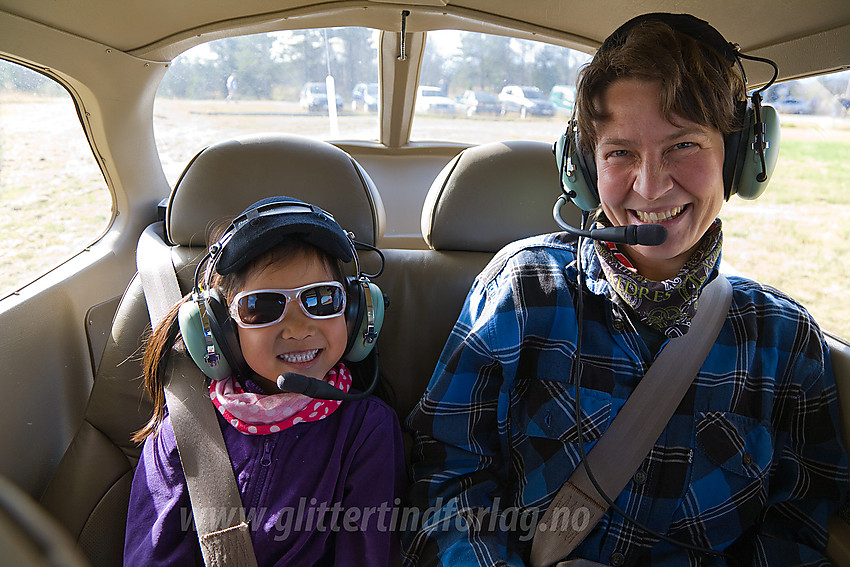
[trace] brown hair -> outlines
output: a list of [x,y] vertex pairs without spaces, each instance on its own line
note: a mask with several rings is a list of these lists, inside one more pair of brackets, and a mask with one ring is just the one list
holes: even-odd
[[[191,299],[191,292],[173,306],[146,340],[142,362],[144,375],[143,380],[144,388],[151,397],[154,408],[153,415],[145,426],[134,434],[132,441],[139,443],[152,434],[156,435],[167,413],[164,388],[168,363],[173,350],[184,351],[177,315],[181,305]],[[305,254],[322,262],[330,271],[334,279],[345,285],[345,277],[341,261],[331,256],[322,250],[297,237],[288,236],[272,249],[255,258],[238,271],[223,276],[214,271],[210,278],[210,287],[218,288],[228,305],[244,287],[246,282],[250,276],[280,262]],[[213,243],[223,235],[230,222],[221,225],[214,230],[210,239]]]
[[712,127],[725,135],[741,128],[741,117],[737,111],[737,103],[746,99],[746,88],[743,78],[737,68],[712,47],[687,35],[676,31],[664,22],[650,20],[637,25],[626,33],[624,42],[618,45],[598,52],[590,63],[580,71],[575,107],[581,151],[593,154],[597,139],[596,124],[609,118],[601,100],[609,87],[618,80],[630,78],[658,82],[662,88],[659,103],[662,114],[669,120],[676,114],[700,125]]

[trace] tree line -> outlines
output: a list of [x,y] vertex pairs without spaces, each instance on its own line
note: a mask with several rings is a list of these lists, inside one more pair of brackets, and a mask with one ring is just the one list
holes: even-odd
[[[337,92],[347,101],[355,84],[378,82],[377,48],[378,32],[363,28],[335,28],[323,30],[301,30],[254,35],[218,40],[186,53],[175,59],[160,88],[160,95],[177,98],[214,99],[227,97],[226,81],[231,74],[237,77],[239,98],[250,99],[296,100],[301,87],[308,82],[323,82],[329,73],[334,77]],[[556,84],[574,84],[579,67],[588,58],[584,54],[560,47],[505,37],[466,32],[455,32],[456,48],[447,54],[438,48],[438,42],[428,38],[419,84],[441,86],[450,96],[457,96],[467,89],[484,90],[497,94],[505,84],[535,85],[546,93]]]

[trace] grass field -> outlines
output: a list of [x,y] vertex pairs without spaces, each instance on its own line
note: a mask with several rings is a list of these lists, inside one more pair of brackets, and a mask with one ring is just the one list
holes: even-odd
[[[740,272],[782,290],[806,305],[825,329],[850,340],[850,316],[846,304],[850,267],[842,258],[845,243],[850,241],[850,119],[783,116],[781,158],[766,194],[754,202],[733,197],[724,209],[724,259]],[[111,198],[79,126],[75,111],[56,99],[5,99],[0,104],[0,298],[94,241],[111,218]],[[156,133],[164,171],[172,184],[188,160],[199,150],[210,143],[252,131],[286,131],[329,138],[327,118],[300,115],[296,109],[239,103],[240,112],[224,107],[222,102],[161,104],[155,109]],[[556,122],[508,120],[476,120],[417,117],[412,134],[417,139],[456,139],[473,142],[478,134],[500,139],[529,138],[554,141],[564,126]],[[376,139],[378,123],[374,114],[342,117],[338,139]],[[381,187],[385,195],[397,189]]]
[[68,98],[0,96],[0,275],[0,297],[4,296],[83,249],[103,233],[111,217],[112,198],[82,131],[76,111]]
[[[776,171],[765,194],[755,201],[732,198],[721,213],[724,223],[724,259],[741,272],[784,291],[805,305],[826,330],[850,340],[850,313],[845,295],[849,291],[850,265],[842,256],[850,237],[850,120],[817,120],[810,117],[783,117],[782,147]],[[827,121],[830,129],[822,127]]]

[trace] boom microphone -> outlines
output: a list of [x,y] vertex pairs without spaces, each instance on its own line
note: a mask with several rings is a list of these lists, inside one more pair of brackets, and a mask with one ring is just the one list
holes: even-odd
[[630,225],[622,227],[609,227],[586,230],[579,229],[568,224],[561,218],[560,209],[566,203],[567,199],[563,194],[556,202],[553,211],[554,220],[565,231],[575,235],[603,241],[633,245],[656,246],[665,243],[667,236],[667,230],[661,224]]
[[356,401],[368,397],[374,390],[378,382],[379,368],[377,357],[377,353],[373,351],[375,369],[370,386],[364,391],[360,393],[353,393],[345,392],[321,380],[295,373],[282,373],[277,380],[277,387],[281,392],[300,393],[312,398],[330,400]]

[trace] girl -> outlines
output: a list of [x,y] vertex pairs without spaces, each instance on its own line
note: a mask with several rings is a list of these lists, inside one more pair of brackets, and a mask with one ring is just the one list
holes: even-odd
[[[395,565],[398,561],[398,543],[389,523],[390,512],[404,487],[403,448],[396,412],[374,396],[357,400],[335,401],[315,399],[296,393],[282,393],[275,384],[280,375],[289,372],[320,380],[347,392],[353,375],[341,360],[347,349],[346,283],[341,264],[355,257],[349,238],[329,214],[295,199],[280,197],[258,201],[237,218],[253,219],[229,227],[224,240],[218,240],[207,267],[209,288],[218,292],[233,319],[247,372],[210,382],[210,392],[250,526],[253,545],[259,565]],[[145,443],[131,489],[124,557],[125,565],[183,565],[201,562],[197,535],[191,527],[191,505],[171,423],[165,407],[163,386],[167,359],[173,347],[182,344],[176,306],[152,334],[144,352],[145,386],[155,403],[153,419],[134,438]]]

